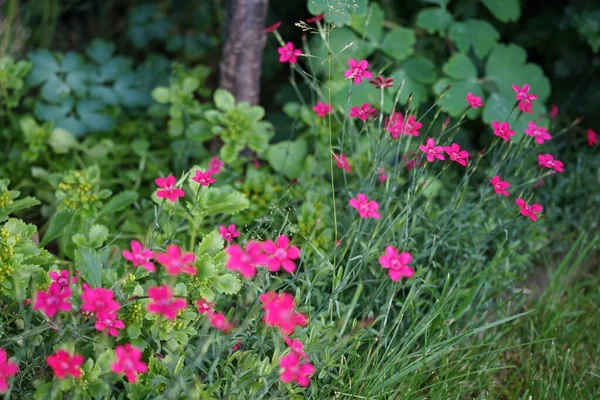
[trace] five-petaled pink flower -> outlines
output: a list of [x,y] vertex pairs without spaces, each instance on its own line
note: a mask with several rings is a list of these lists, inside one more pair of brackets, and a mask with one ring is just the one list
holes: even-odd
[[411,115],[406,121],[403,114],[399,113],[393,113],[391,117],[386,119],[385,129],[388,131],[393,138],[398,138],[400,134],[407,136],[419,136],[419,131],[422,126],[422,123],[417,121],[414,115]]
[[313,109],[316,113],[318,117],[324,117],[332,111],[332,106],[329,104],[324,103],[319,101],[313,108]]
[[598,137],[596,132],[591,129],[588,129],[587,132],[587,141],[589,146],[591,147],[597,144],[598,142]]
[[256,268],[265,264],[266,260],[263,251],[261,243],[254,241],[249,241],[244,249],[240,246],[235,244],[228,246],[225,250],[228,256],[226,266],[229,270],[238,271],[243,276],[247,278],[253,277],[256,273]]
[[461,150],[459,145],[456,142],[450,145],[452,146],[445,146],[444,148],[445,152],[449,155],[450,160],[454,161],[465,167],[467,166],[467,162],[469,154],[466,150]]
[[233,324],[229,323],[226,318],[225,314],[215,312],[211,309],[207,314],[209,321],[213,327],[225,333],[229,332],[233,328]]
[[69,377],[80,378],[82,374],[81,368],[80,368],[84,361],[84,356],[77,354],[70,355],[67,351],[60,349],[53,354],[47,357],[46,360],[48,364],[52,369],[55,376],[59,379],[63,379]]
[[278,294],[272,291],[260,295],[259,298],[262,303],[265,314],[262,321],[267,325],[277,327],[284,336],[290,335],[294,332],[295,326],[305,326],[308,321],[307,316],[294,310],[294,297],[288,293],[284,293]]
[[228,242],[230,242],[235,238],[241,235],[241,233],[237,231],[236,230],[236,226],[235,224],[231,224],[227,227],[223,226],[219,226],[219,233],[222,238]]
[[114,298],[114,293],[111,289],[97,288],[91,289],[88,284],[84,282],[83,287],[83,292],[81,296],[82,303],[81,307],[81,311],[93,313],[106,313],[112,311],[118,310],[120,306],[118,302]]
[[107,336],[117,337],[120,329],[124,329],[125,325],[122,320],[117,320],[117,314],[116,310],[112,310],[107,312],[102,311],[97,313],[96,316],[95,328],[99,331],[106,331]]
[[379,167],[377,171],[377,176],[380,183],[384,183],[387,181],[388,177],[388,176],[384,167]]
[[467,92],[466,100],[473,109],[483,106],[483,103],[481,97],[475,95],[471,92]]
[[305,387],[310,384],[310,377],[315,371],[314,365],[309,362],[302,362],[299,356],[296,352],[292,352],[287,355],[282,357],[279,361],[279,364],[282,369],[280,376],[280,380],[285,383],[288,383],[294,381],[299,385]]
[[538,165],[558,172],[563,172],[564,163],[559,160],[555,159],[554,158],[551,154],[540,154],[536,157],[538,157]]
[[379,219],[381,214],[377,211],[380,207],[376,201],[369,201],[367,196],[361,193],[357,193],[357,198],[353,198],[349,200],[350,206],[358,210],[359,216],[362,218],[366,218],[371,217],[375,219]]
[[408,278],[414,276],[414,270],[407,264],[410,264],[412,260],[412,255],[408,252],[402,252],[398,255],[398,249],[393,246],[387,246],[385,249],[385,253],[379,258],[379,262],[383,268],[388,269],[388,273],[392,281],[397,281],[404,277]]
[[508,141],[511,137],[515,135],[515,131],[511,130],[508,122],[504,122],[500,123],[500,122],[493,121],[492,126],[494,130],[493,134],[501,138],[505,141]]
[[225,162],[217,158],[219,157],[213,156],[210,160],[208,165],[209,169],[206,171],[212,175],[214,175],[220,173],[222,168]]
[[195,301],[198,311],[200,314],[207,313],[213,310],[214,304],[213,302],[209,302],[204,298],[200,298],[202,299]]
[[147,305],[147,309],[150,313],[159,314],[170,320],[174,320],[176,317],[178,312],[186,308],[187,304],[186,300],[182,298],[173,298],[173,293],[167,284],[160,286],[150,287],[148,290],[148,296],[151,300]]
[[306,22],[309,23],[315,23],[324,19],[325,15],[324,12],[313,17],[306,19]]
[[426,154],[426,158],[428,162],[432,162],[436,160],[436,159],[441,160],[445,160],[445,156],[443,155],[444,149],[442,146],[438,146],[433,138],[429,137],[426,142],[426,145],[419,145],[419,149]]
[[360,106],[355,106],[351,107],[350,113],[349,116],[352,117],[357,117],[362,120],[365,121],[371,116],[376,114],[377,110],[374,108],[368,103],[365,103]]
[[281,25],[281,21],[279,21],[271,25],[264,29],[264,32],[267,33],[271,33],[277,30],[280,25]]
[[546,128],[542,127],[538,127],[534,121],[528,123],[528,128],[525,129],[525,133],[526,135],[534,137],[536,142],[539,144],[543,144],[545,141],[553,139],[552,137],[548,132]]
[[167,248],[165,253],[157,253],[155,256],[156,261],[165,267],[166,272],[170,275],[177,275],[181,273],[185,273],[191,275],[195,275],[197,271],[193,264],[195,260],[195,254],[192,252],[186,252],[182,254],[179,246],[175,244],[171,244]]
[[303,53],[300,49],[295,49],[293,42],[287,42],[284,46],[277,48],[280,55],[279,60],[282,63],[289,62],[290,64],[294,64],[297,62],[297,58]]
[[166,198],[170,201],[173,202],[177,201],[177,198],[185,196],[185,192],[180,188],[176,188],[175,186],[177,182],[175,176],[170,175],[165,178],[160,177],[155,179],[156,185],[162,188],[156,192],[157,197],[162,198]]
[[345,78],[353,78],[354,84],[360,84],[363,78],[368,79],[372,78],[372,73],[367,70],[369,63],[365,60],[361,60],[359,63],[356,59],[351,58],[347,61],[350,67],[351,68],[345,71]]
[[352,173],[352,170],[350,165],[347,159],[347,156],[343,153],[339,155],[335,154],[332,154],[333,159],[336,161],[336,166],[343,169],[348,173]]
[[529,206],[522,198],[516,199],[516,203],[520,208],[520,213],[525,216],[529,217],[532,221],[537,221],[538,217],[537,214],[543,211],[543,207],[539,204],[533,204]]
[[296,264],[293,260],[298,259],[300,255],[300,249],[296,246],[290,246],[288,237],[284,235],[281,235],[277,237],[275,242],[268,240],[262,243],[263,250],[266,256],[266,260],[265,260],[268,270],[273,272],[277,271],[281,268],[290,273],[294,272],[296,268]]
[[144,248],[140,242],[136,240],[130,241],[131,251],[126,249],[122,251],[122,256],[127,260],[131,261],[134,267],[142,267],[150,272],[154,272],[155,268],[154,264],[150,260],[154,257],[154,253],[148,248]]
[[383,89],[388,87],[392,87],[394,83],[394,79],[390,77],[391,78],[385,78],[382,76],[377,76],[376,78],[370,81],[369,82],[379,89]]
[[306,360],[308,360],[308,356],[306,354],[303,349],[303,345],[300,341],[296,339],[292,339],[285,335],[284,340],[286,344],[293,352],[297,354],[302,358]]
[[138,373],[145,373],[148,369],[147,364],[142,361],[142,351],[135,347],[131,346],[131,344],[126,344],[123,346],[119,345],[115,347],[115,353],[118,359],[111,366],[112,373],[123,374],[123,372],[130,383],[136,383]]
[[34,307],[35,310],[41,309],[49,318],[53,318],[59,311],[70,311],[72,308],[72,304],[67,300],[71,295],[71,291],[63,290],[59,284],[52,284],[47,291],[38,291]]
[[53,281],[50,285],[58,285],[62,290],[70,292],[71,290],[69,285],[73,281],[74,283],[75,277],[70,280],[69,270],[62,270],[59,272],[53,271],[49,272],[49,276]]
[[195,170],[195,176],[191,179],[194,181],[198,183],[203,186],[207,187],[208,186],[216,181],[211,175],[211,172],[208,171],[204,172],[200,170]]
[[8,387],[8,379],[17,374],[18,370],[18,365],[15,363],[9,361],[7,355],[6,351],[2,348],[0,348],[0,395],[7,391]]
[[517,85],[512,85],[512,89],[516,92],[516,100],[519,101],[518,107],[522,112],[529,113],[533,113],[532,108],[532,101],[538,99],[537,95],[529,93],[530,89],[530,84],[524,84],[522,88]]
[[506,181],[502,181],[500,177],[496,174],[491,180],[490,178],[490,182],[494,190],[497,194],[500,194],[505,196],[509,196],[509,192],[505,189],[507,189],[510,187],[510,183]]

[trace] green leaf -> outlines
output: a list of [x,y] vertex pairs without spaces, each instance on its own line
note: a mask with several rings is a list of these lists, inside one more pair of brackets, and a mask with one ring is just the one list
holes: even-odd
[[52,103],[59,103],[68,97],[71,90],[68,85],[55,75],[52,75],[45,83],[42,87],[40,93],[40,97]]
[[60,128],[53,129],[49,138],[49,144],[53,151],[58,154],[65,154],[69,152],[72,148],[76,147],[78,143],[74,136],[68,131],[64,129]]
[[221,148],[219,154],[222,160],[226,162],[226,163],[230,163],[234,162],[238,159],[238,155],[240,151],[244,148],[243,144],[233,142],[225,143]]
[[496,46],[500,36],[496,29],[486,21],[474,19],[471,19],[464,22],[454,22],[451,27],[449,33],[450,39],[455,42],[459,51],[463,53],[467,54],[471,47],[472,47],[477,57],[481,59],[488,55]]
[[77,108],[77,114],[81,117],[81,121],[92,131],[110,131],[114,125],[114,121],[112,117],[102,112],[103,105],[99,101],[92,99],[88,99],[78,103]]
[[308,150],[308,144],[303,138],[296,141],[283,141],[270,146],[267,152],[267,159],[275,171],[282,173],[291,179],[299,176],[302,172],[304,160]]
[[482,2],[496,18],[505,23],[510,21],[515,22],[519,20],[521,11],[520,9],[520,5],[518,0],[481,0]]
[[204,236],[197,249],[197,253],[200,255],[204,254],[208,254],[213,255],[222,250],[224,245],[224,240],[216,230],[215,230]]
[[[332,30],[329,35],[329,47],[318,35],[314,35],[310,42],[310,47],[315,59],[309,58],[308,61],[315,72],[324,72],[328,67],[328,62],[321,62],[325,60],[332,56],[331,61],[332,74],[338,73],[343,75],[344,70],[348,68],[347,60],[350,58],[361,59],[365,59],[375,51],[375,45],[369,41],[365,41],[360,38],[350,29],[345,27]],[[331,56],[330,53],[329,48],[331,48]]]
[[376,3],[372,3],[369,8],[369,11],[363,15],[359,15],[355,14],[351,15],[351,27],[361,35],[376,43],[380,41],[383,33],[383,27],[384,13],[380,6]]
[[[393,72],[390,77],[394,78],[395,84],[399,90],[402,85],[402,90],[398,99],[398,106],[403,107],[411,93],[412,97],[411,103],[413,107],[417,107],[428,99],[428,88],[410,77],[406,70],[400,69]],[[396,96],[396,90],[393,95]],[[401,82],[404,82],[403,87]]]
[[106,63],[110,60],[114,51],[114,44],[105,41],[100,39],[96,39],[88,46],[86,50],[86,54],[94,61],[99,65]]
[[200,197],[200,211],[198,212],[194,211],[193,213],[201,213],[204,215],[223,213],[233,215],[248,208],[250,205],[249,201],[243,193],[239,192],[228,186],[225,186],[220,188],[203,188]]
[[103,264],[101,255],[94,249],[87,247],[83,247],[75,250],[75,264],[77,269],[79,270],[84,281],[94,288],[98,288],[102,286],[102,272]]
[[214,98],[215,106],[219,109],[223,111],[232,111],[235,107],[235,99],[233,95],[228,91],[224,89],[218,89],[215,91]]
[[138,198],[137,192],[130,190],[125,190],[116,195],[112,197],[100,211],[98,215],[107,214],[111,214],[125,209],[134,203]]
[[402,60],[413,54],[414,51],[413,47],[416,42],[416,38],[413,30],[408,28],[399,27],[391,30],[385,35],[381,44],[381,49],[386,52],[386,54],[397,60]]
[[[483,91],[480,84],[474,79],[457,81],[446,93],[439,103],[442,110],[448,113],[453,117],[456,117],[462,114],[467,108],[468,104],[466,100],[466,96],[468,92],[472,92],[474,95],[482,97],[484,105],[486,101],[483,97]],[[439,94],[451,81],[446,78],[443,78],[434,84],[434,91]],[[469,118],[473,119],[479,115],[480,109],[470,110],[467,115]]]
[[437,77],[436,68],[435,64],[427,58],[419,57],[411,57],[402,63],[402,67],[412,79],[421,83],[430,85],[434,83]]
[[108,237],[109,231],[107,227],[99,224],[96,224],[91,227],[89,234],[89,245],[93,248],[97,248],[101,247]]
[[163,104],[171,102],[170,101],[170,89],[166,87],[156,87],[152,92],[151,94],[153,99],[159,103]]
[[450,77],[454,79],[461,80],[477,77],[477,70],[469,58],[465,54],[458,53],[451,57],[446,64],[442,67],[443,72]]
[[367,0],[337,0],[333,2],[329,0],[310,0],[307,4],[308,10],[314,15],[325,14],[325,18],[327,22],[335,23],[338,26],[346,25],[350,23],[352,15],[361,15],[366,12],[367,4]]
[[416,26],[426,30],[430,34],[437,33],[435,32],[445,33],[453,20],[453,16],[444,8],[438,7],[424,8],[417,14],[416,21]]
[[238,293],[241,288],[241,283],[240,279],[236,276],[232,274],[223,274],[225,275],[218,276],[214,283],[215,290],[221,293],[230,295]]
[[54,215],[50,220],[48,228],[43,238],[39,244],[43,247],[51,241],[60,236],[63,232],[65,227],[72,221],[74,213],[72,210],[63,210]]

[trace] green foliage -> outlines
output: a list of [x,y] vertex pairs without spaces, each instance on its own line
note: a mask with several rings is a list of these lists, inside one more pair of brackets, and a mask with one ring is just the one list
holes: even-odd
[[24,81],[31,68],[31,63],[25,60],[16,62],[9,56],[0,57],[0,102],[3,108],[13,108],[17,106],[26,91]]

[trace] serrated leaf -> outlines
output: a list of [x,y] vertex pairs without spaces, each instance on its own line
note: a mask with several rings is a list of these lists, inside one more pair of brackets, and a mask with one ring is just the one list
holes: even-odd
[[40,243],[40,246],[44,246],[54,239],[58,237],[64,232],[64,228],[72,221],[74,213],[72,210],[63,210],[54,215],[50,220],[48,228],[43,238]]
[[445,33],[453,20],[453,16],[444,8],[438,7],[424,8],[417,14],[416,21],[416,25],[421,28],[427,30],[428,33],[432,34],[438,32]]
[[413,47],[416,42],[416,38],[413,30],[408,28],[401,27],[397,27],[388,32],[384,37],[381,45],[381,49],[386,52],[387,55],[397,60],[402,60],[413,54],[414,50]]
[[208,187],[202,189],[199,203],[200,203],[201,212],[205,215],[208,215],[222,213],[233,215],[248,208],[250,204],[248,200],[244,194],[229,187],[217,188]]
[[224,240],[216,230],[215,230],[204,236],[197,249],[197,253],[200,255],[205,254],[213,255],[222,250],[224,245]]
[[102,286],[102,276],[103,260],[100,254],[94,249],[87,247],[83,247],[75,250],[75,264],[77,269],[81,274],[83,280],[89,284],[93,288],[98,288]]
[[232,274],[225,274],[220,276],[215,280],[214,285],[215,290],[221,293],[230,295],[238,293],[241,288],[241,283],[240,279],[236,276]]
[[463,53],[467,54],[472,47],[477,57],[481,59],[488,55],[496,46],[500,36],[496,29],[486,21],[475,19],[471,19],[464,22],[454,22],[451,26],[449,32],[450,39],[455,42],[459,51]]
[[89,245],[93,248],[97,248],[101,247],[103,243],[107,240],[109,232],[108,228],[105,225],[96,224],[91,227],[89,234]]
[[503,22],[515,22],[519,20],[521,11],[520,9],[520,5],[518,0],[481,0],[482,2],[494,16]]

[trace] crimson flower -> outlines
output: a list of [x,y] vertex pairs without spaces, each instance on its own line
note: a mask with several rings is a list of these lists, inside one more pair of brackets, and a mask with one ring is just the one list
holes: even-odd
[[310,384],[310,377],[315,371],[314,365],[309,362],[301,362],[299,355],[292,351],[291,353],[283,357],[279,360],[279,364],[282,369],[280,376],[280,380],[285,383],[288,383],[294,381],[299,385],[305,387]]
[[539,154],[538,157],[538,165],[558,172],[563,172],[563,162],[554,158],[552,155],[548,154]]
[[195,170],[195,176],[191,179],[194,181],[198,183],[203,186],[207,187],[208,186],[217,181],[210,175],[212,175],[210,171],[208,171],[204,172],[200,170]]
[[548,132],[546,128],[542,127],[538,127],[535,122],[528,122],[528,128],[525,129],[525,133],[526,135],[534,137],[536,142],[539,144],[543,144],[545,141],[553,139],[552,137]]
[[555,105],[554,104],[551,108],[551,110],[548,115],[549,117],[554,119],[555,118],[558,116],[558,112],[559,110],[557,106]]
[[39,291],[37,294],[34,306],[34,310],[42,309],[49,318],[53,318],[59,311],[70,311],[72,308],[72,304],[67,300],[71,295],[71,291],[64,291],[60,285],[55,283],[50,286],[47,292],[45,291]]
[[102,311],[97,313],[96,316],[95,328],[99,331],[106,331],[107,336],[117,337],[120,329],[124,329],[125,325],[122,321],[117,319],[117,314],[115,310],[113,310],[106,312]]
[[193,264],[195,260],[195,254],[192,252],[186,252],[182,254],[181,250],[178,245],[172,244],[167,247],[167,251],[164,253],[157,253],[155,256],[156,261],[165,267],[166,272],[170,275],[178,275],[181,273],[185,273],[191,275],[195,275],[197,271]]
[[518,107],[522,112],[529,113],[533,113],[532,108],[532,101],[537,99],[537,95],[529,93],[530,89],[530,84],[524,84],[522,88],[517,85],[512,85],[512,89],[516,92],[516,100],[519,101]]
[[506,189],[510,187],[510,183],[506,181],[502,181],[498,175],[497,175],[490,179],[490,182],[494,190],[497,194],[500,194],[505,196],[509,196],[509,192]]
[[461,150],[459,145],[456,143],[454,143],[449,146],[445,146],[444,149],[449,156],[451,160],[456,162],[463,166],[467,167],[467,162],[469,154],[466,150]]
[[201,299],[195,302],[197,307],[200,314],[207,313],[213,310],[214,304],[213,302],[208,302],[205,298],[201,298]]
[[283,335],[287,336],[292,334],[296,326],[305,326],[308,321],[307,317],[303,314],[294,310],[294,299],[292,295],[288,293],[284,293],[278,294],[273,291],[259,295],[259,298],[262,303],[265,314],[262,321],[267,325],[277,327]]
[[122,256],[127,260],[131,261],[134,267],[142,267],[150,272],[154,272],[155,268],[154,264],[150,260],[154,257],[154,253],[148,248],[144,248],[140,242],[136,240],[130,241],[131,251],[126,249],[122,251]]
[[355,106],[351,107],[350,113],[349,116],[352,117],[357,117],[362,120],[365,121],[371,116],[376,114],[377,110],[374,108],[368,103],[365,103],[360,106]]
[[225,333],[229,331],[233,328],[232,324],[228,322],[224,314],[220,313],[215,313],[214,311],[210,310],[207,314],[209,321],[213,327]]
[[475,95],[471,92],[469,92],[466,97],[466,100],[473,109],[483,106],[483,103],[481,97]]
[[383,268],[388,269],[388,273],[392,281],[397,281],[404,277],[408,278],[414,276],[414,270],[407,264],[410,264],[412,260],[412,255],[408,252],[402,252],[398,255],[398,249],[393,246],[387,246],[384,254],[379,258],[379,262]]
[[271,33],[277,30],[279,26],[280,26],[282,22],[280,21],[277,22],[271,25],[264,29],[264,32],[267,33]]
[[505,141],[508,141],[511,137],[515,135],[515,131],[511,130],[508,122],[504,122],[500,123],[500,122],[493,121],[492,126],[494,130],[493,134],[501,138]]
[[543,211],[543,207],[539,204],[528,205],[522,198],[516,199],[516,203],[520,208],[520,213],[534,221],[537,221],[538,216],[537,214]]
[[419,145],[419,149],[426,154],[426,158],[428,162],[434,162],[436,159],[441,160],[445,160],[445,156],[443,155],[444,149],[442,146],[438,146],[433,138],[428,138],[425,145]]
[[388,176],[384,167],[379,167],[377,173],[378,176],[377,176],[380,183],[384,183],[387,181],[388,177]]
[[407,136],[419,136],[419,131],[422,126],[422,123],[417,121],[414,115],[411,115],[406,121],[403,114],[399,113],[393,113],[391,117],[386,118],[386,123],[385,128],[390,134],[394,138],[398,138],[400,134]]
[[243,276],[247,278],[253,277],[256,273],[256,267],[259,266],[264,265],[266,261],[261,243],[255,241],[251,241],[246,244],[246,248],[244,249],[240,246],[235,244],[228,246],[225,250],[228,256],[228,258],[225,267],[230,270],[237,271]]
[[372,78],[372,73],[367,70],[369,63],[365,60],[361,60],[359,63],[356,59],[351,58],[347,61],[350,67],[351,68],[345,71],[345,78],[353,78],[354,84],[360,84],[363,78],[367,79]]
[[6,392],[8,388],[8,379],[17,374],[18,370],[18,364],[9,361],[7,355],[6,351],[0,347],[0,394]]
[[147,309],[150,313],[159,314],[168,319],[173,321],[176,317],[178,312],[186,308],[187,304],[186,300],[181,298],[174,298],[172,291],[167,284],[160,286],[150,287],[148,290],[148,297],[152,300],[147,304]]
[[362,218],[366,218],[371,217],[375,219],[379,219],[381,214],[377,211],[379,207],[378,203],[375,201],[369,201],[367,196],[361,193],[357,193],[357,198],[352,198],[349,202],[350,206],[358,210],[359,216]]
[[597,144],[598,142],[598,137],[596,132],[591,129],[588,129],[587,132],[587,141],[589,146],[591,147]]
[[283,234],[277,237],[275,242],[268,240],[262,243],[262,248],[267,257],[265,262],[269,271],[273,272],[277,271],[281,268],[290,273],[294,272],[296,268],[296,264],[293,260],[298,259],[300,255],[300,251],[298,247],[289,245],[289,238]]
[[120,306],[118,302],[114,298],[113,290],[101,288],[90,288],[88,284],[84,282],[83,287],[83,292],[81,296],[82,303],[81,307],[81,311],[93,313],[109,312],[118,310]]
[[155,179],[156,185],[162,189],[156,192],[157,197],[162,198],[166,198],[172,202],[176,202],[178,197],[184,197],[185,193],[182,188],[175,188],[176,181],[175,176],[170,175],[165,178],[160,177]]
[[209,162],[208,167],[209,165],[207,172],[213,175],[220,173],[222,168],[225,162],[217,158],[219,157],[213,156]]
[[316,113],[318,117],[323,117],[332,112],[332,105],[321,102],[317,102],[317,103],[313,108],[313,109]]
[[381,89],[388,87],[392,87],[394,83],[394,79],[390,77],[391,78],[386,78],[380,75],[375,78],[372,80],[368,82],[372,84],[376,87],[376,88]]
[[348,173],[352,173],[352,170],[350,165],[347,159],[347,156],[343,153],[339,155],[335,154],[332,154],[333,159],[336,161],[336,166],[343,169]]
[[59,379],[63,379],[71,376],[75,378],[80,378],[82,374],[81,368],[80,368],[84,361],[84,356],[76,354],[70,355],[67,351],[60,349],[53,354],[47,357],[46,360],[48,364],[52,369],[55,376]]
[[148,369],[147,364],[142,361],[142,351],[135,347],[131,346],[131,344],[126,344],[123,346],[120,345],[115,347],[115,353],[118,359],[111,366],[112,373],[123,374],[123,372],[130,383],[136,383],[138,373],[145,373]]
[[292,42],[288,42],[283,46],[278,48],[278,53],[280,54],[279,61],[282,63],[288,62],[291,64],[295,64],[297,61],[297,57],[301,55],[303,51],[294,48],[294,44]]
[[60,286],[61,290],[70,292],[70,286],[69,286],[72,281],[74,282],[76,278],[74,276],[70,281],[69,276],[69,270],[62,270],[59,272],[53,271],[49,272],[49,276],[54,282],[51,283],[51,285],[57,284],[56,285]]
[[286,344],[293,352],[297,354],[302,358],[306,360],[308,360],[308,356],[306,354],[303,349],[303,345],[300,341],[296,339],[292,339],[286,336],[285,335],[284,340]]
[[234,224],[230,224],[227,228],[224,226],[219,226],[219,233],[222,238],[228,242],[230,242],[235,238],[241,235],[241,233],[237,231],[236,230],[236,225]]

